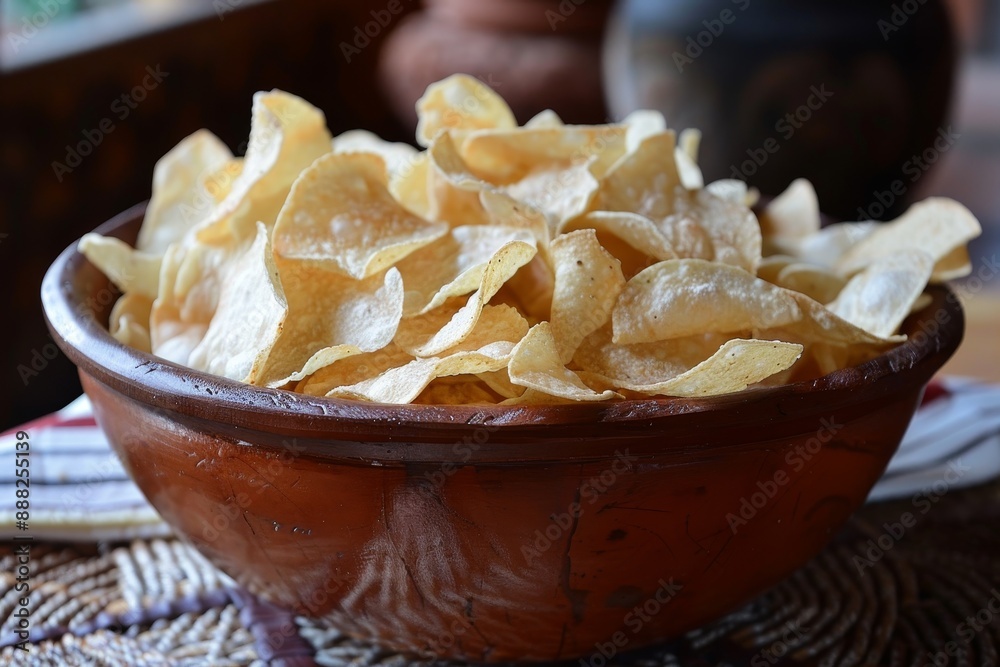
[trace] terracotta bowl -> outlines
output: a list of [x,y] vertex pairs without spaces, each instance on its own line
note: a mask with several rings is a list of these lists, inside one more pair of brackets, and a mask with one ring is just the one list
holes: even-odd
[[[734,609],[781,580],[818,553],[867,495],[899,444],[928,380],[955,350],[963,333],[963,314],[955,296],[943,287],[930,290],[933,302],[906,322],[909,341],[871,362],[809,382],[706,399],[667,399],[540,407],[393,406],[317,398],[244,385],[181,367],[123,346],[109,336],[105,324],[115,293],[105,278],[71,246],[53,263],[42,285],[44,307],[54,339],[76,364],[101,426],[135,482],[174,529],[250,592],[302,614],[324,618],[350,634],[396,649],[478,661],[557,660],[636,648],[675,636]],[[144,210],[138,206],[97,230],[133,242]]]

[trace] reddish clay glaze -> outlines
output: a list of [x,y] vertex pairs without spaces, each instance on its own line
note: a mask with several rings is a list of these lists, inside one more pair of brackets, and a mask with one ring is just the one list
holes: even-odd
[[[174,529],[245,587],[263,598],[309,616],[324,617],[355,636],[374,639],[388,647],[476,661],[553,660],[585,656],[607,641],[635,648],[677,635],[733,609],[788,575],[818,552],[865,498],[898,445],[926,383],[960,343],[964,318],[955,296],[943,287],[930,290],[934,302],[904,324],[910,340],[875,360],[810,382],[705,399],[667,399],[561,406],[507,407],[388,406],[317,398],[256,388],[183,368],[118,344],[104,328],[110,306],[107,280],[71,247],[50,268],[41,291],[50,328],[58,344],[77,365],[100,424],[137,484]],[[137,207],[103,226],[99,231],[133,240],[143,212]]]

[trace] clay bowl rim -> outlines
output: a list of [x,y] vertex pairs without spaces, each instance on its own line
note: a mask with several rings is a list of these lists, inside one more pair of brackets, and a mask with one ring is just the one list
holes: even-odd
[[[955,293],[943,285],[928,288],[933,301],[903,323],[909,339],[866,363],[811,380],[706,398],[656,398],[607,402],[533,406],[391,405],[304,395],[284,390],[257,387],[187,368],[120,344],[80,299],[83,279],[91,277],[91,296],[107,279],[78,252],[75,240],[50,266],[42,282],[41,295],[46,322],[56,343],[82,372],[122,394],[158,410],[182,415],[209,429],[227,425],[253,440],[247,429],[276,436],[354,443],[351,455],[375,461],[446,461],[455,459],[455,445],[477,427],[502,436],[504,451],[489,447],[474,448],[462,462],[588,459],[613,457],[616,446],[655,434],[668,435],[674,427],[690,432],[691,427],[710,430],[723,423],[729,428],[761,426],[763,419],[770,419],[770,439],[796,432],[782,429],[782,416],[819,417],[840,409],[847,410],[906,389],[922,388],[960,344],[964,330],[964,314]],[[147,205],[142,202],[99,226],[94,232],[133,240]],[[913,336],[941,313],[946,314],[935,335]],[[571,442],[572,447],[549,452],[538,440]],[[733,443],[706,441],[698,446],[701,451],[722,450]],[[659,446],[643,446],[647,452],[671,451],[671,438],[663,437]]]

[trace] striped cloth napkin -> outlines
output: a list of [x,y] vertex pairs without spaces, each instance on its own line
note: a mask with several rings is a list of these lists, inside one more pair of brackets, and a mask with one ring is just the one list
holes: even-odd
[[[58,412],[0,435],[0,459],[9,462],[0,473],[0,538],[28,535],[42,539],[84,541],[119,540],[170,534],[168,529],[126,474],[94,420],[89,402],[84,395]],[[962,379],[950,378],[931,384],[900,448],[884,475],[868,497],[870,502],[917,495],[945,483],[948,489],[977,484],[1000,476],[1000,387]],[[17,530],[15,461],[19,431],[28,434],[30,466],[30,517],[28,532]]]

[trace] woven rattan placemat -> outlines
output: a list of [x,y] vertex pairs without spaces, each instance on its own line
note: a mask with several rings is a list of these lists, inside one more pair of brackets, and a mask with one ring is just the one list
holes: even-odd
[[[1000,486],[999,482],[971,489],[950,491],[922,512],[927,496],[865,507],[826,551],[777,587],[739,611],[670,645],[620,655],[606,665],[763,665],[786,664],[835,665],[1000,665]],[[26,651],[14,649],[17,605],[15,544],[6,542],[0,550],[3,593],[0,597],[0,664],[31,665],[346,665],[357,666],[426,664],[430,661],[383,650],[344,636],[335,629],[287,613],[253,599],[186,545],[172,538],[92,545],[33,543],[31,551],[31,638]],[[919,516],[919,523],[897,538],[887,528],[906,511]]]

